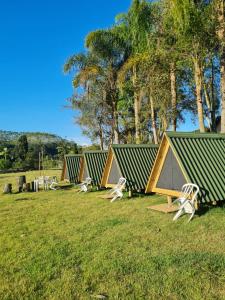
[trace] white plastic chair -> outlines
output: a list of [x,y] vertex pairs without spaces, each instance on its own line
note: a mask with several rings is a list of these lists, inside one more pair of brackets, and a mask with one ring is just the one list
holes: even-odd
[[40,186],[42,186],[44,190],[50,190],[48,189],[55,190],[56,190],[55,186],[58,184],[57,177],[55,176],[52,177],[48,176],[42,176],[38,177],[35,181],[34,179],[35,191],[38,191]]
[[56,190],[56,186],[58,185],[58,181],[56,176],[51,177],[53,178],[49,178],[49,182],[50,186],[49,184],[49,189],[54,190]]
[[123,193],[122,191],[124,188],[126,184],[126,179],[122,177],[121,177],[115,187],[109,191],[109,193],[112,197],[114,194],[114,196],[110,202],[113,202],[117,199],[121,199],[123,197]]
[[180,197],[174,201],[173,200],[173,204],[176,203],[180,204],[179,205],[179,209],[177,213],[175,215],[173,219],[173,221],[175,221],[181,216],[186,213],[191,215],[188,221],[189,222],[193,217],[195,213],[195,203],[197,200],[197,195],[199,191],[199,187],[195,184],[191,183],[186,183],[188,184],[183,185],[182,189],[182,193]]
[[80,188],[79,194],[81,192],[87,192],[88,190],[88,186],[92,184],[92,179],[89,177],[88,176],[85,180],[85,181],[78,185]]
[[38,191],[40,186],[42,186],[44,190],[48,190],[49,185],[48,187],[49,176],[40,176],[34,180],[35,188],[36,193]]

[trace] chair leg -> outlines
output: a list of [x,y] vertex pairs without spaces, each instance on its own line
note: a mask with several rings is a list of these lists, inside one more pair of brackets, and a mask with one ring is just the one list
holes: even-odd
[[54,182],[50,184],[49,188],[52,190],[56,190],[55,186],[53,186],[57,184]]
[[184,214],[184,213],[183,209],[180,209],[175,215],[173,219],[173,221],[176,221],[180,216]]
[[117,199],[121,199],[123,197],[123,193],[120,191],[116,191],[115,194],[114,198],[109,202],[113,202]]
[[111,203],[115,201],[118,197],[118,195],[115,195],[113,199],[110,201]]
[[193,211],[188,221],[189,223],[191,221],[195,213],[195,211]]

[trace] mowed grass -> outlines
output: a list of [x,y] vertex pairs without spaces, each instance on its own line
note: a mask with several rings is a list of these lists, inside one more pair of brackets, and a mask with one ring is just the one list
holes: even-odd
[[[85,194],[79,194],[73,189],[33,193],[25,193],[0,196],[0,299],[102,299],[178,299],[225,299],[225,210],[221,207],[211,209],[204,214],[195,217],[188,225],[186,215],[176,223],[172,222],[172,215],[154,212],[147,209],[148,205],[164,202],[165,198],[155,195],[122,200],[112,203],[99,197],[105,192],[93,192]],[[13,178],[19,174],[0,175],[0,189],[6,181],[14,183]],[[27,178],[31,180],[36,173],[28,173]]]

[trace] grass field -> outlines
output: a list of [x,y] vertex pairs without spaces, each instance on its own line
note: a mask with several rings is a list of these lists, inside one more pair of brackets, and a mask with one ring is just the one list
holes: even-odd
[[[98,197],[105,192],[92,192],[88,194],[77,194],[74,189],[34,193],[25,193],[0,196],[0,299],[58,299],[62,300],[77,299],[207,299],[225,299],[225,209],[220,207],[211,209],[204,214],[195,217],[191,223],[187,224],[185,216],[175,223],[171,222],[172,216],[145,209],[148,205],[165,201],[164,197],[156,196],[148,196],[121,200],[112,204]],[[15,184],[15,178],[18,174],[2,174],[0,178],[0,190],[6,181]],[[35,176],[35,172],[29,172],[26,177],[30,180]],[[51,171],[51,176],[57,172]]]

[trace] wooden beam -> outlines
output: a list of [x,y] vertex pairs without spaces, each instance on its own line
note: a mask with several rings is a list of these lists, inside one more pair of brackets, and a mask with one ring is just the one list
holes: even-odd
[[82,182],[83,181],[84,169],[84,157],[79,158],[81,159],[81,162],[79,163],[81,163],[79,175],[79,182]]
[[112,148],[111,151],[111,159],[109,163],[108,173],[107,174],[106,181],[106,185],[107,185],[110,173],[112,166],[113,160],[114,158]]
[[153,192],[153,190],[156,186],[156,184],[160,175],[162,169],[166,156],[169,149],[169,143],[167,138],[165,134],[164,136],[161,144],[157,155],[147,184],[146,191],[145,191],[146,193]]
[[101,185],[99,186],[103,187],[106,187],[107,181],[109,174],[110,167],[112,163],[112,149],[110,148],[106,162],[103,173],[101,181]]
[[108,188],[112,188],[116,186],[116,184],[110,184],[106,183],[105,187]]
[[172,197],[171,196],[167,196],[167,201],[168,205],[172,205]]
[[153,188],[153,192],[164,195],[175,197],[179,197],[181,195],[181,191],[171,190],[159,188]]
[[62,182],[64,180],[65,180],[66,166],[66,161],[64,157],[63,163],[63,167],[61,177]]

